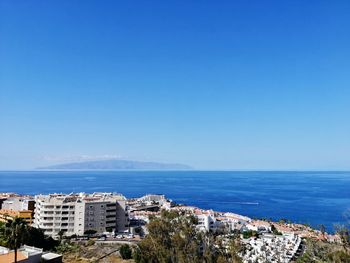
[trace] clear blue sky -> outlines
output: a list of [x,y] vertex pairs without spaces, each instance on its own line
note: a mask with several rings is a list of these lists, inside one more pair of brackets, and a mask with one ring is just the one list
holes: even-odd
[[1,0],[0,9],[0,169],[29,169],[37,166],[69,160],[103,158],[108,155],[131,159],[186,163],[200,169],[350,169],[350,1],[259,1],[162,1],[69,1]]

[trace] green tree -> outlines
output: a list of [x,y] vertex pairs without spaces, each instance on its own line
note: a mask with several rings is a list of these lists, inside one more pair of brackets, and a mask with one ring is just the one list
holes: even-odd
[[56,246],[58,246],[60,242],[57,240],[55,240],[51,237],[45,235],[43,230],[38,228],[30,227],[27,228],[28,235],[26,239],[26,244],[32,246],[33,246],[44,249],[45,250],[52,251],[54,250]]
[[282,233],[278,231],[278,230],[273,223],[272,225],[271,223],[271,230],[273,234],[278,235],[282,235]]
[[246,230],[248,231],[244,231],[242,234],[244,239],[247,239],[251,237],[257,237],[258,235],[259,234],[255,231],[251,230]]
[[64,230],[60,230],[58,233],[59,238],[60,242],[61,242],[65,232]]
[[8,220],[2,228],[2,235],[6,246],[12,249],[14,249],[14,262],[17,263],[17,249],[22,245],[23,245],[25,240],[28,235],[28,226],[26,222],[22,218],[16,217]]
[[128,244],[123,244],[120,248],[119,252],[123,260],[124,259],[131,259],[132,257],[132,250]]
[[86,235],[90,237],[91,236],[95,235],[97,232],[96,230],[90,229],[88,230],[87,230],[83,233]]
[[111,233],[112,231],[113,233],[113,228],[111,227],[106,227],[106,231]]

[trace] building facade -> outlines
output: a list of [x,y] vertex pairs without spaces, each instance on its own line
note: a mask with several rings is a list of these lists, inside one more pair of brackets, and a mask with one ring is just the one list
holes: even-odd
[[12,194],[8,194],[8,196],[5,195],[7,194],[2,194],[0,198],[0,221],[7,221],[17,217],[24,219],[28,224],[32,224],[33,217],[34,213],[34,204],[35,202],[33,198],[29,196],[19,196]]
[[17,217],[21,218],[29,224],[32,224],[33,220],[33,211],[29,210],[24,210],[18,211],[12,210],[0,209],[0,221],[5,222],[6,222],[9,220],[11,220]]
[[89,229],[96,233],[113,232],[125,232],[128,228],[128,217],[125,206],[126,198],[122,195],[110,193],[97,193],[89,194],[82,193],[78,194],[71,194],[67,195],[61,194],[39,195],[35,197],[35,209],[34,222],[33,226],[43,229],[47,235],[57,237],[62,233],[67,236],[74,235],[84,235]]
[[34,206],[35,202],[34,199],[30,198],[22,197],[10,197],[8,198],[2,202],[2,207],[0,208],[7,210],[12,210],[16,211],[29,210],[34,211]]

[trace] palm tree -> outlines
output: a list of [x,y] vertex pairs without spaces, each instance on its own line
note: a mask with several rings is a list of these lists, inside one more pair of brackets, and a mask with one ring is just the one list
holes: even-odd
[[14,262],[17,263],[17,250],[23,243],[27,235],[28,227],[27,223],[24,219],[17,217],[16,217],[12,219],[8,219],[5,225],[4,231],[3,232],[6,243],[6,244],[10,249],[14,249],[15,253],[14,252],[15,257]]

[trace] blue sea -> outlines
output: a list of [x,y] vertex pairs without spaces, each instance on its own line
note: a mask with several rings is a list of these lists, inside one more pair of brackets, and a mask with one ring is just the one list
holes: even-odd
[[275,220],[286,218],[299,223],[306,223],[316,227],[323,223],[331,233],[336,223],[345,224],[350,220],[346,215],[350,215],[350,172],[266,172],[214,171],[66,171],[40,171],[12,172],[2,171],[0,175],[0,192],[15,192],[23,194],[32,194],[62,192],[66,193],[73,192],[94,192],[101,191],[122,193],[127,197],[137,197],[150,193],[164,194],[176,202],[219,211],[229,211],[255,218],[271,218]]

